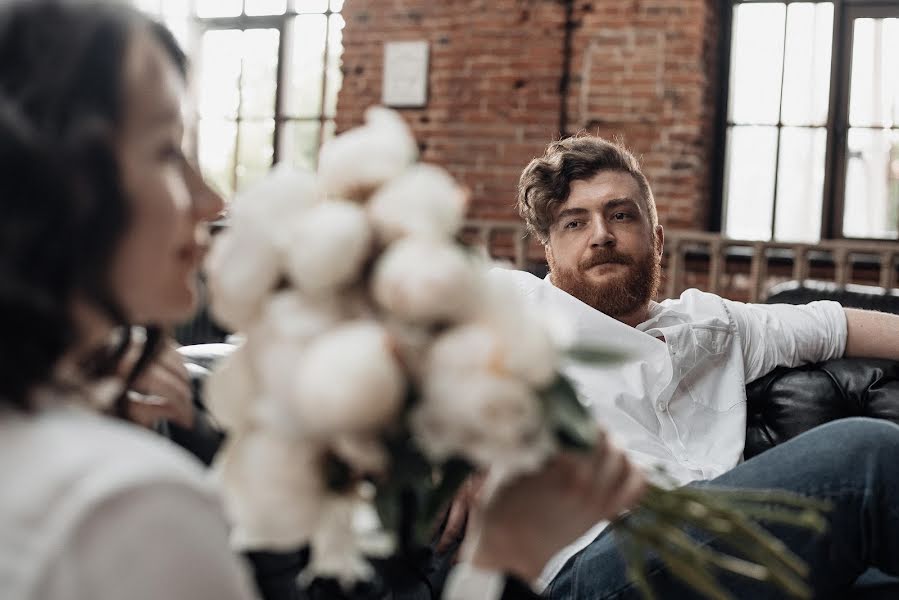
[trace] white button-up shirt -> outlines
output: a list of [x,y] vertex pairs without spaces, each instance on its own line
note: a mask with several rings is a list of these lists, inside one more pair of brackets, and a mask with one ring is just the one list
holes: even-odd
[[[496,270],[491,274],[509,279],[536,308],[567,317],[572,327],[576,346],[604,347],[625,352],[625,361],[611,365],[569,364],[563,369],[605,430],[636,464],[649,468],[661,468],[677,485],[717,477],[737,465],[742,458],[746,427],[746,384],[779,366],[796,366],[843,356],[848,332],[843,308],[836,302],[814,302],[805,306],[744,304],[692,289],[677,299],[651,304],[649,320],[633,328],[607,316],[552,285],[548,278],[542,280],[526,272]],[[551,560],[537,584],[546,586],[570,557],[589,544],[608,523],[599,524]]]

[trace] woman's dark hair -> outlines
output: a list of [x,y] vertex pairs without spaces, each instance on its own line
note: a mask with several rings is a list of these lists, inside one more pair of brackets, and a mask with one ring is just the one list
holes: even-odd
[[[30,393],[37,384],[51,383],[57,361],[79,340],[71,308],[75,297],[91,303],[127,332],[128,321],[112,292],[109,280],[110,266],[129,223],[129,206],[123,191],[113,140],[122,123],[124,107],[123,63],[133,34],[143,27],[160,43],[183,74],[187,60],[168,30],[131,8],[118,4],[69,0],[27,0],[4,3],[0,11],[0,333],[0,404],[28,408]],[[124,345],[91,359],[93,376],[110,370],[121,355]],[[145,344],[146,357],[155,351],[156,342]],[[158,340],[158,333],[152,332],[148,340]]]

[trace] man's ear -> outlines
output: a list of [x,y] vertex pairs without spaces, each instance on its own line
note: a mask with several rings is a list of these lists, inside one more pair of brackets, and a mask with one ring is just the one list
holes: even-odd
[[664,250],[664,230],[661,225],[657,225],[655,229],[655,234],[656,252],[660,260],[662,258]]
[[548,240],[542,243],[549,271],[550,279],[552,282],[552,276],[554,268],[554,258],[551,246]]

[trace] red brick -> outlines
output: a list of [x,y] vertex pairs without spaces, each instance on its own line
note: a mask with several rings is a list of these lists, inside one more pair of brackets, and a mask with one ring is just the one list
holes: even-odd
[[344,6],[344,82],[338,102],[338,131],[360,123],[365,107],[380,102],[383,41],[424,39],[430,42],[429,103],[426,108],[402,110],[424,150],[421,159],[447,167],[472,193],[472,216],[515,219],[515,190],[520,170],[551,141],[558,138],[561,104],[568,109],[567,132],[585,130],[607,137],[621,137],[640,157],[656,193],[660,216],[668,227],[703,228],[708,211],[716,97],[719,17],[716,0],[578,0],[575,4],[569,93],[562,99],[558,92],[563,69],[564,3],[541,0],[456,0],[447,3],[428,0],[353,0]]

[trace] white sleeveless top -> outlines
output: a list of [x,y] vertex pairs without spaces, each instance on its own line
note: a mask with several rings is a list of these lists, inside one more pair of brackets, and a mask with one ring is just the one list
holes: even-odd
[[152,598],[245,600],[254,596],[245,567],[228,546],[228,531],[217,497],[204,478],[201,466],[169,442],[137,427],[92,412],[83,407],[65,404],[25,414],[8,409],[0,411],[0,598],[7,600],[139,600]]

